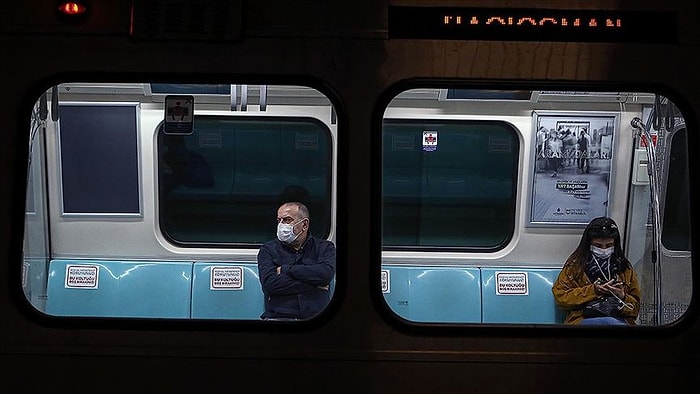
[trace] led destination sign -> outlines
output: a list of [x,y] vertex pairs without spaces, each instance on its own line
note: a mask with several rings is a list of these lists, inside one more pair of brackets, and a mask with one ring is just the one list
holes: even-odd
[[422,39],[483,40],[546,41],[583,42],[620,42],[673,43],[677,41],[676,14],[669,12],[610,11],[529,9],[503,9],[390,6],[388,16],[388,38]]

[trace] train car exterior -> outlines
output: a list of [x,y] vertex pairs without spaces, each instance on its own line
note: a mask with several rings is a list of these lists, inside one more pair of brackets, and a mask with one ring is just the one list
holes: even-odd
[[[6,6],[1,22],[3,93],[0,99],[5,141],[0,148],[0,235],[0,350],[7,385],[25,393],[52,390],[94,391],[391,392],[503,392],[620,390],[686,392],[700,385],[700,320],[697,309],[698,268],[692,253],[697,242],[696,183],[700,102],[698,4],[680,0],[646,3],[600,0],[583,4],[560,1],[485,2],[453,1],[306,2],[170,1],[59,2],[34,0]],[[640,311],[632,327],[588,327],[564,324],[564,313],[553,300],[552,286],[588,222],[598,215],[617,220],[625,251],[641,282]],[[269,321],[260,318],[264,302],[256,260],[261,244],[275,237],[275,209],[292,198],[309,206],[312,234],[334,243],[338,253],[329,306],[308,321]]]

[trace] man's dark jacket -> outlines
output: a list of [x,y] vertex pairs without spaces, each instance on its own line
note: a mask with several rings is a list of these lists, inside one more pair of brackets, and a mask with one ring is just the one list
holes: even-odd
[[[330,299],[330,293],[328,288],[335,274],[335,262],[336,256],[335,247],[332,242],[314,237],[310,235],[298,251],[277,239],[264,243],[258,253],[258,269],[263,292],[265,296],[265,311],[261,318],[293,318],[306,319],[312,317],[322,311],[327,305]],[[279,265],[281,271],[278,276],[276,270]]]

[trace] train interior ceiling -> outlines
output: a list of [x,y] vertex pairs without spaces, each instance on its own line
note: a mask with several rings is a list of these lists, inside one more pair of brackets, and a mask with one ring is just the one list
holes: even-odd
[[[28,301],[39,311],[53,316],[128,317],[195,319],[257,320],[262,310],[262,295],[257,277],[256,254],[261,243],[275,236],[274,212],[281,200],[293,198],[308,204],[314,235],[336,241],[337,218],[338,148],[342,120],[331,96],[307,86],[226,84],[216,85],[144,83],[63,83],[38,98],[31,118],[22,285]],[[578,244],[584,225],[595,216],[612,216],[623,230],[624,247],[643,285],[639,325],[662,325],[676,322],[688,308],[692,291],[686,131],[682,115],[669,99],[653,92],[490,90],[441,85],[431,88],[420,86],[400,92],[387,103],[376,131],[381,137],[381,224],[382,228],[381,287],[386,304],[396,316],[417,323],[455,323],[560,324],[563,316],[552,300],[551,285],[569,254]],[[557,152],[542,148],[548,136],[561,142]],[[523,285],[515,290],[500,289],[500,279]],[[590,134],[589,150],[584,154],[577,139]],[[448,308],[436,308],[446,299],[461,300]],[[215,272],[227,278],[215,287]],[[134,299],[154,300],[135,308]]]

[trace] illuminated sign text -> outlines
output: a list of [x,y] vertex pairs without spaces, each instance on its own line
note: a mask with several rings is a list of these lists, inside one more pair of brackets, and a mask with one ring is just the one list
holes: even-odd
[[614,11],[525,9],[504,9],[389,6],[389,39],[422,39],[473,40],[595,42],[630,42],[673,43],[677,41],[676,14],[667,12]]

